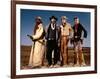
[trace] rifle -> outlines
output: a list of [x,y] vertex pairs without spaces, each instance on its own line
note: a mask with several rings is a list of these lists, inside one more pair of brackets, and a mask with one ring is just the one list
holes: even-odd
[[32,36],[30,35],[26,35],[33,41],[34,41]]
[[44,42],[39,41],[38,39],[34,39],[31,35],[27,35],[33,42],[37,41],[42,44],[45,45],[44,41],[45,43],[45,40],[42,41]]

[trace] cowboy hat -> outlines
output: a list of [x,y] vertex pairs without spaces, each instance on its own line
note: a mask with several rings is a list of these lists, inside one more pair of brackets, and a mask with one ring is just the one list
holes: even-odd
[[58,20],[55,16],[51,16],[50,19],[51,21],[51,19],[55,19],[57,21]]

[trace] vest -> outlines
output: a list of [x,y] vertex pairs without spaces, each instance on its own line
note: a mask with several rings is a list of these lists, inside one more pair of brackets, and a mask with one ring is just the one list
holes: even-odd
[[48,30],[48,34],[47,39],[50,40],[56,40],[56,24],[55,26],[54,30],[53,28],[52,30],[51,25],[50,23]]

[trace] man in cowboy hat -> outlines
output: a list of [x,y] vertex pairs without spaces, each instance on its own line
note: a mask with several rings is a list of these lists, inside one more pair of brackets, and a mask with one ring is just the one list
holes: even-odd
[[[47,52],[46,56],[48,63],[49,67],[52,67],[56,65],[58,60],[59,60],[60,57],[58,56],[60,56],[58,52],[57,51],[57,42],[58,36],[57,23],[56,24],[57,18],[55,16],[51,16],[50,19],[50,23],[47,29],[47,33],[46,37],[47,41]],[[53,59],[54,58],[52,62],[52,55],[54,56]],[[53,53],[54,51],[54,55]]]
[[66,67],[68,64],[68,46],[69,38],[73,37],[72,36],[73,31],[72,30],[71,26],[67,21],[68,18],[66,16],[62,16],[61,19],[60,32],[60,41],[61,45],[60,43],[61,47],[61,59],[62,57],[61,62],[62,60],[62,65]]
[[87,32],[84,28],[82,24],[80,24],[79,19],[78,17],[74,17],[74,22],[73,31],[74,33],[73,38],[73,42],[72,42],[74,46],[75,52],[74,60],[75,66],[84,66],[85,64],[84,57],[82,51],[83,38],[86,38],[87,36]]

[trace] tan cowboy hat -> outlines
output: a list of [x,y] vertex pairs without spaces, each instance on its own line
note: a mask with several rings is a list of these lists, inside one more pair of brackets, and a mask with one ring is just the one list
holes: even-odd
[[69,19],[65,16],[61,16],[61,19]]

